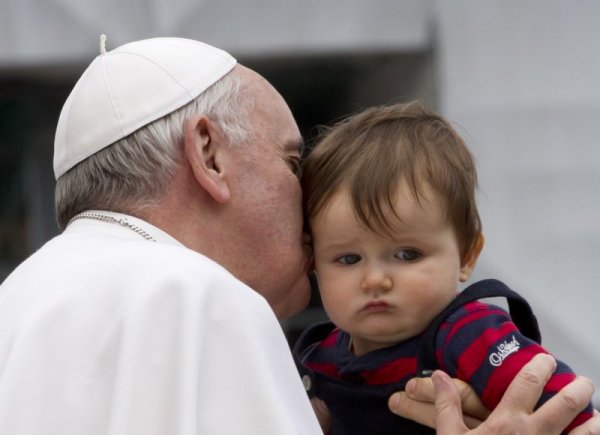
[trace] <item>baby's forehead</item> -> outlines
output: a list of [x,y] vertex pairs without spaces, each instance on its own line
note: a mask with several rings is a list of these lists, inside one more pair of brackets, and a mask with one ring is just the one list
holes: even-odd
[[352,215],[368,229],[381,235],[391,235],[400,230],[405,230],[409,227],[420,227],[428,223],[439,225],[449,221],[445,200],[427,183],[417,189],[405,180],[398,182],[394,189],[388,192],[366,197],[352,190],[352,186],[345,185],[331,194],[324,200],[320,210],[308,218],[313,222],[315,217],[321,217],[334,209],[337,214]]

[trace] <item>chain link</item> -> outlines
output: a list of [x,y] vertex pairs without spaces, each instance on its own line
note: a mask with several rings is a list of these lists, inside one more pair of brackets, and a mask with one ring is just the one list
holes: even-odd
[[105,222],[118,224],[122,226],[126,227],[132,230],[145,239],[149,241],[156,242],[156,240],[148,233],[137,225],[128,222],[126,218],[120,218],[118,219],[113,217],[98,213],[82,212],[73,217],[69,222],[69,224],[74,221],[80,219],[90,219],[97,220]]

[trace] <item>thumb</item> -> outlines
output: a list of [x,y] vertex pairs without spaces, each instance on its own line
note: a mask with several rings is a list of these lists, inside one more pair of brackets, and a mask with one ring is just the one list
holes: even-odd
[[435,390],[435,399],[436,433],[439,435],[451,435],[464,434],[468,433],[468,429],[464,424],[463,420],[460,396],[458,390],[447,374],[439,370],[433,373],[431,377]]

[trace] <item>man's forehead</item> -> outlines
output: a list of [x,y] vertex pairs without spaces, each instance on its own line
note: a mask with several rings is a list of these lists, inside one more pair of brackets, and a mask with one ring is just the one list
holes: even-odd
[[266,79],[256,72],[239,64],[239,74],[245,77],[245,89],[251,97],[255,98],[256,104],[252,112],[259,129],[263,130],[264,134],[270,136],[272,141],[278,144],[279,152],[287,154],[298,154],[302,156],[305,149],[305,145],[293,115],[286,101],[277,90]]

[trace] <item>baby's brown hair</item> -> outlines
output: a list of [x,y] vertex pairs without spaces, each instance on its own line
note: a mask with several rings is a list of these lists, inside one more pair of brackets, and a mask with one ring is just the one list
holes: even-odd
[[392,226],[386,217],[385,209],[395,211],[394,203],[400,182],[405,181],[418,202],[424,197],[424,184],[429,185],[444,200],[448,218],[455,229],[463,258],[475,247],[481,233],[481,224],[475,200],[475,190],[477,186],[477,175],[473,157],[463,140],[446,120],[419,102],[371,108],[341,121],[328,130],[320,138],[316,146],[303,163],[302,185],[304,194],[304,209],[308,221],[323,211],[333,196],[343,189],[348,189],[359,220],[369,229],[380,234],[391,234]]

